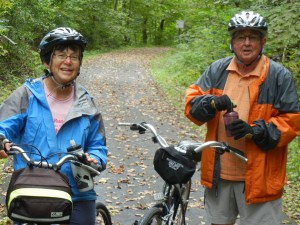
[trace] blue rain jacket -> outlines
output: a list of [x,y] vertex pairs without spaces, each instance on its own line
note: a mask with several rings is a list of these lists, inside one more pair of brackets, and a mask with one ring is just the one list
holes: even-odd
[[[75,83],[75,100],[59,132],[56,135],[52,116],[45,94],[42,81],[43,77],[35,79],[28,79],[25,84],[13,92],[0,106],[0,135],[4,136],[12,142],[20,144],[27,144],[35,146],[48,161],[50,163],[55,163],[63,156],[70,144],[70,140],[75,140],[76,144],[80,144],[83,148],[84,152],[88,152],[92,157],[98,160],[99,164],[106,164],[107,150],[104,125],[101,114],[97,108],[91,96],[84,87],[79,84]],[[68,176],[71,187],[73,201],[90,200],[96,200],[96,194],[94,190],[83,192],[79,192],[75,184],[74,178],[72,174],[70,163],[63,164],[61,171]],[[17,170],[26,166],[20,155],[14,158],[14,169]],[[42,160],[37,154],[37,150],[31,147],[21,146],[27,151],[31,152],[30,158],[36,160]]]

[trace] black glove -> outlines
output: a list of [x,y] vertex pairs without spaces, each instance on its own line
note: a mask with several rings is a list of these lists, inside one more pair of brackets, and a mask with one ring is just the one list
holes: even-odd
[[211,100],[215,97],[211,95],[207,95],[205,96],[199,96],[194,98],[191,102],[191,109],[189,113],[191,116],[197,120],[202,122],[206,122],[213,118],[215,118],[214,117],[216,113],[216,109],[211,107]]
[[211,102],[211,106],[214,108],[218,111],[224,111],[222,110],[232,111],[232,110],[234,106],[230,98],[226,95],[220,95],[222,96],[218,96],[214,98]]
[[235,140],[239,139],[245,136],[251,139],[254,133],[253,128],[248,124],[244,121],[240,119],[239,119],[232,121],[230,125],[230,129],[231,133]]

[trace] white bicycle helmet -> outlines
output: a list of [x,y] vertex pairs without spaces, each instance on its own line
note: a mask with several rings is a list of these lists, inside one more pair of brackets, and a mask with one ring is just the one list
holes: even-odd
[[263,34],[265,36],[267,33],[267,29],[268,29],[266,21],[261,15],[252,11],[242,11],[241,13],[237,13],[234,17],[232,17],[228,25],[228,30],[231,37],[236,31],[246,29],[251,29],[256,30]]

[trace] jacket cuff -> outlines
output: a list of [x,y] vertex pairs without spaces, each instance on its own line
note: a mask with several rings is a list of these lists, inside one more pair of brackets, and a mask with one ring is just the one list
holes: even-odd
[[204,96],[199,96],[193,99],[190,104],[191,104],[191,109],[189,113],[193,118],[201,122],[206,122],[215,117],[216,111],[211,105],[211,101],[213,98],[213,96],[211,95],[202,95]]
[[253,128],[254,135],[253,133],[253,140],[259,148],[263,150],[263,151],[267,151],[271,149],[275,148],[278,143],[280,139],[281,133],[274,124],[270,122],[271,123],[265,124],[267,123],[263,120],[262,119],[254,121],[255,126],[251,128]]

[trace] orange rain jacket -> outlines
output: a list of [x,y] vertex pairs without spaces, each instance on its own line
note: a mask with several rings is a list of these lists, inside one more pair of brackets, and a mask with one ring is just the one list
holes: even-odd
[[[291,73],[285,68],[279,64],[267,58],[266,63],[267,68],[257,81],[253,82],[249,87],[250,99],[250,110],[248,123],[252,126],[256,125],[263,129],[263,138],[259,143],[252,140],[246,140],[246,145],[245,154],[248,159],[245,177],[245,199],[247,204],[259,203],[274,200],[280,198],[283,192],[283,187],[286,182],[286,168],[288,149],[288,145],[297,135],[300,131],[300,111],[297,93]],[[205,71],[195,84],[192,84],[186,91],[186,97],[185,114],[190,120],[198,125],[201,125],[207,122],[207,130],[206,141],[216,140],[219,116],[219,112],[211,112],[209,109],[211,99],[215,96],[222,95],[223,90],[227,79],[228,73],[227,68],[233,57],[228,57],[216,61]],[[219,173],[220,163],[219,159],[213,150],[209,149],[203,151],[201,163],[201,184],[208,188],[216,188],[219,177]],[[190,113],[195,98],[201,98],[201,109],[199,115],[193,117]]]

